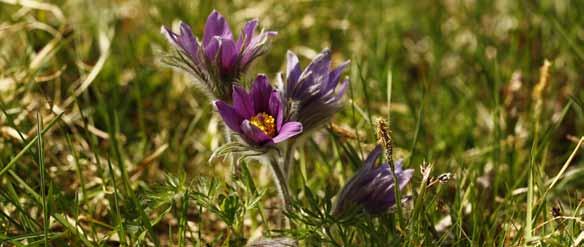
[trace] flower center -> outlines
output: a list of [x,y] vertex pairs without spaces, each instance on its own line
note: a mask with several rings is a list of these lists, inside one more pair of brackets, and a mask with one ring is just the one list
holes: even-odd
[[258,128],[263,132],[270,137],[274,137],[276,134],[276,128],[275,121],[274,117],[271,116],[266,113],[262,112],[260,113],[259,113],[255,116],[251,117],[250,122],[250,123]]

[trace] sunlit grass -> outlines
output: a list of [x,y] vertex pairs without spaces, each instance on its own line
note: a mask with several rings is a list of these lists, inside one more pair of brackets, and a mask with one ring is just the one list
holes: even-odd
[[[158,1],[1,1],[0,6],[0,241],[0,246],[48,245],[99,246],[122,245],[239,246],[261,238],[286,237],[299,240],[301,245],[356,246],[470,246],[504,246],[527,245],[574,246],[584,244],[583,191],[584,80],[582,73],[584,34],[584,5],[568,1],[380,1]],[[322,48],[331,47],[335,66],[348,58],[352,61],[347,73],[351,80],[343,110],[334,117],[332,125],[313,134],[302,143],[293,157],[296,165],[291,182],[294,211],[288,215],[294,229],[282,231],[277,215],[281,204],[268,167],[253,161],[242,164],[242,174],[232,175],[228,159],[209,160],[214,150],[225,143],[223,126],[209,100],[182,74],[160,65],[160,54],[170,48],[160,31],[160,26],[176,24],[179,19],[188,22],[200,34],[206,17],[214,8],[223,13],[234,27],[258,16],[264,28],[280,31],[268,55],[261,57],[247,77],[250,81],[258,73],[265,73],[274,81],[277,72],[285,70],[285,55],[288,48],[298,54],[304,67]],[[362,160],[376,142],[375,121],[380,118],[389,120],[396,159],[405,158],[405,167],[417,170],[412,181],[400,195],[412,198],[401,206],[402,218],[398,224],[396,213],[339,219],[330,216],[337,192],[362,164]],[[548,72],[541,72],[546,59],[551,62]]]

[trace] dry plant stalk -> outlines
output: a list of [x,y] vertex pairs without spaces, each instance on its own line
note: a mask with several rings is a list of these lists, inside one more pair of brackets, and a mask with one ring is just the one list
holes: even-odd
[[549,79],[549,68],[551,67],[551,63],[548,59],[544,60],[544,63],[540,69],[540,75],[539,80],[535,87],[533,91],[532,96],[534,100],[541,100],[543,93],[543,92],[547,86]]
[[391,134],[391,132],[386,121],[384,119],[380,118],[379,118],[377,122],[377,136],[379,144],[380,144],[384,147],[386,159],[390,165],[393,165],[393,160],[392,156],[393,152]]
[[544,63],[540,69],[540,74],[538,83],[537,83],[532,92],[532,98],[535,102],[535,115],[538,120],[540,113],[541,115],[543,100],[543,94],[548,84],[549,80],[549,70],[551,66],[551,62],[550,61],[546,59]]

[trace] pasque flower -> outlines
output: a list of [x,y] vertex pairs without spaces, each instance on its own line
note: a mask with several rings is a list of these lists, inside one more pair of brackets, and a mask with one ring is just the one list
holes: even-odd
[[[340,192],[334,210],[333,214],[338,215],[342,215],[356,207],[360,207],[370,214],[379,214],[387,211],[396,204],[395,185],[393,174],[389,165],[385,163],[375,168],[375,162],[381,153],[383,149],[378,145],[369,155],[364,163],[364,165],[347,183]],[[395,165],[395,171],[400,191],[410,180],[413,174],[413,169],[402,170],[402,160],[398,160]]]
[[218,111],[225,123],[231,130],[240,135],[245,142],[256,147],[279,143],[299,134],[303,131],[303,127],[300,122],[292,121],[285,121],[284,116],[284,105],[281,100],[280,93],[273,89],[265,75],[258,75],[253,83],[250,92],[237,85],[233,86],[232,105],[218,99],[214,103]]
[[287,118],[301,122],[304,127],[304,132],[310,131],[329,121],[332,116],[341,108],[342,104],[341,100],[348,83],[348,79],[343,80],[338,88],[342,73],[349,63],[349,61],[344,62],[334,69],[331,69],[331,54],[330,50],[326,49],[314,58],[310,64],[302,71],[300,66],[298,57],[292,52],[288,50],[287,59],[286,83],[280,82],[285,100],[288,106]]
[[196,83],[214,98],[225,100],[230,98],[233,83],[239,81],[242,74],[246,72],[252,62],[267,51],[271,38],[275,36],[276,32],[269,31],[256,34],[256,30],[258,23],[257,19],[251,20],[245,24],[238,39],[234,39],[231,29],[222,15],[214,10],[208,17],[204,29],[203,40],[199,41],[193,34],[190,25],[180,22],[180,32],[176,33],[163,26],[161,31],[178,51],[175,55],[166,57],[164,61],[187,72],[196,78]]

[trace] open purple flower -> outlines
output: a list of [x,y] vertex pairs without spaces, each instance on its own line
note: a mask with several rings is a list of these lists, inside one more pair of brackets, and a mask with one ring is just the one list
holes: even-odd
[[259,147],[281,142],[299,134],[303,131],[303,127],[301,123],[293,121],[284,122],[284,106],[281,101],[280,93],[272,88],[265,75],[258,75],[255,80],[249,93],[240,86],[233,86],[232,106],[223,101],[219,100],[215,101],[214,103],[219,113],[228,127],[242,137],[244,141],[253,146]]
[[[361,207],[367,212],[371,214],[379,214],[387,211],[396,204],[396,198],[394,188],[395,184],[390,166],[387,163],[375,168],[374,164],[382,151],[382,147],[378,145],[367,158],[363,166],[347,183],[343,188],[338,197],[333,214],[336,215],[341,215],[357,207]],[[414,171],[413,169],[402,170],[402,160],[398,160],[395,166],[395,170],[397,177],[400,191],[404,188],[410,180]]]
[[228,24],[220,13],[214,10],[209,16],[205,25],[202,42],[193,35],[190,25],[180,22],[180,33],[174,33],[168,28],[163,26],[161,31],[177,49],[177,55],[167,57],[166,62],[185,71],[194,76],[200,86],[214,98],[226,100],[230,97],[233,81],[239,81],[241,76],[255,59],[267,51],[271,38],[278,33],[269,31],[255,34],[258,23],[257,19],[251,20],[245,24],[238,39],[235,40]]
[[299,121],[303,124],[305,132],[311,131],[325,123],[341,108],[342,104],[341,100],[348,83],[348,79],[344,80],[337,90],[343,70],[349,65],[349,61],[344,62],[334,69],[330,69],[331,63],[331,54],[330,50],[326,49],[311,61],[312,62],[302,71],[300,66],[298,57],[292,52],[288,50],[287,59],[286,85],[281,85],[284,97],[288,107],[287,118],[293,120]]

